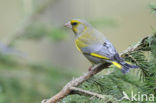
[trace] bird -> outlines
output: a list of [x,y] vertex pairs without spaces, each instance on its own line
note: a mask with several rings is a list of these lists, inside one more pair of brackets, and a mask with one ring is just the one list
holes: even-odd
[[94,65],[101,63],[109,63],[113,64],[118,68],[122,70],[120,71],[124,74],[126,74],[132,68],[138,68],[138,66],[137,65],[133,65],[129,63],[125,62],[125,61],[121,56],[120,58],[119,54],[113,45],[104,35],[104,34],[96,29],[90,24],[86,21],[81,19],[72,19],[66,23],[65,24],[64,26],[68,28],[72,29],[73,32],[75,36],[74,37],[75,44],[78,50]]

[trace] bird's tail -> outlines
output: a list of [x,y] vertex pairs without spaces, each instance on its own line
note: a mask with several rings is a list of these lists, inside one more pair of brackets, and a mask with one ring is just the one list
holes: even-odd
[[122,69],[121,70],[123,74],[124,72],[124,74],[128,72],[130,70],[128,69],[140,68],[138,66],[126,63],[127,62],[121,62],[120,64],[122,65]]
[[120,54],[116,54],[114,57],[114,61],[115,59],[116,61],[111,62],[116,66],[121,69],[122,73],[124,73],[124,74],[128,72],[129,70],[129,69],[133,68],[131,69],[136,68],[140,68],[138,66],[127,63],[118,55]]
[[121,69],[122,73],[124,73],[124,74],[128,72],[130,69],[139,68],[139,67],[135,65],[129,64],[123,61],[123,62],[118,63],[116,62],[112,62],[114,65],[120,69]]

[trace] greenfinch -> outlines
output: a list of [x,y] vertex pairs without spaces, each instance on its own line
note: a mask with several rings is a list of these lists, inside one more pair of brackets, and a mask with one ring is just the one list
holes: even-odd
[[126,63],[123,58],[121,58],[115,48],[109,40],[107,40],[105,36],[100,32],[94,28],[88,23],[84,20],[78,19],[72,19],[63,26],[70,28],[74,32],[75,36],[75,41],[74,39],[77,49],[93,64],[104,63],[106,62],[114,64],[114,65],[120,69],[121,69],[122,73],[124,73],[124,74],[128,72],[130,68],[138,68],[138,66],[129,64],[130,63]]

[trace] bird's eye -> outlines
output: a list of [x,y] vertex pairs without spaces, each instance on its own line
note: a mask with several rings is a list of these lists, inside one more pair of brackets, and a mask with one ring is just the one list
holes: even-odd
[[72,25],[77,25],[77,22],[73,22],[75,23],[72,23]]

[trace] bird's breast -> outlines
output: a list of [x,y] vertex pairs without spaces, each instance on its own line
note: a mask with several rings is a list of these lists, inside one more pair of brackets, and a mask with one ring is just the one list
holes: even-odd
[[75,41],[76,48],[77,48],[80,52],[82,47],[83,48],[87,46],[87,44],[83,41],[82,40],[77,38]]
[[94,43],[95,43],[96,38],[91,35],[89,34],[91,33],[86,32],[82,34],[75,39],[75,43],[78,49],[80,50],[82,50],[80,49],[88,46]]

